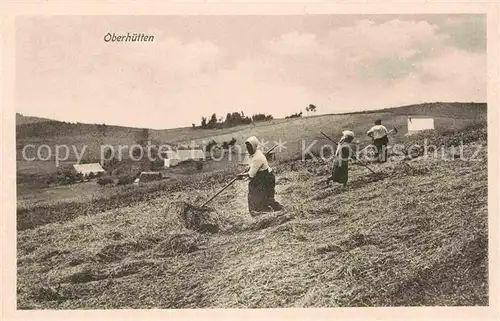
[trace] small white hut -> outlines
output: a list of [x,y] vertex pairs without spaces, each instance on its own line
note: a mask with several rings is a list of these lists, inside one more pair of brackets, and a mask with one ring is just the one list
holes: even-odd
[[189,161],[189,160],[200,161],[205,160],[205,153],[200,149],[185,149],[187,150],[168,151],[165,153],[166,158],[164,160],[164,167],[166,168],[175,166],[182,162]]
[[73,164],[73,167],[76,172],[81,174],[84,176],[86,176],[92,173],[95,175],[98,175],[105,172],[105,171],[99,163],[90,163],[88,164]]
[[409,135],[417,133],[424,130],[433,130],[435,129],[434,124],[434,120],[433,118],[413,117],[409,117],[408,120],[407,126],[408,130],[407,135]]

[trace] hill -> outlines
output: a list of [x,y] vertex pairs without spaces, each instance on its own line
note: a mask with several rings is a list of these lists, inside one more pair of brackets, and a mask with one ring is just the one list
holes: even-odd
[[[213,139],[219,143],[230,140],[234,137],[237,141],[236,145],[243,145],[243,141],[250,136],[255,135],[261,140],[268,143],[267,148],[281,142],[284,146],[275,150],[277,159],[286,160],[301,158],[302,151],[308,148],[313,153],[318,154],[323,145],[332,148],[332,144],[319,133],[321,130],[337,140],[343,130],[348,129],[355,131],[360,147],[370,143],[370,139],[363,134],[372,126],[374,120],[380,118],[388,128],[397,127],[400,132],[391,138],[393,143],[404,142],[407,128],[407,117],[423,115],[435,118],[435,125],[438,130],[460,130],[479,121],[485,121],[487,116],[487,105],[480,103],[431,103],[398,107],[375,111],[334,115],[320,115],[301,118],[275,120],[230,128],[208,130],[204,129],[182,128],[162,130],[147,130],[150,137],[156,144],[169,144],[174,146],[178,143],[187,144],[203,144]],[[68,146],[69,150],[67,155],[63,151],[61,164],[74,163],[77,159],[76,155],[82,154],[84,162],[100,162],[100,146],[109,145],[113,146],[117,157],[119,146],[126,146],[120,154],[124,161],[120,167],[123,172],[135,173],[142,170],[149,170],[147,164],[130,161],[130,154],[135,143],[144,137],[144,129],[106,125],[70,123],[55,121],[17,125],[17,169],[18,195],[23,199],[34,199],[31,190],[47,187],[47,182],[51,181],[58,169],[55,159],[55,150],[59,144]],[[36,148],[44,145],[50,146],[52,150],[51,157],[39,161]],[[216,171],[225,167],[234,167],[239,157],[233,157],[233,162],[218,162],[205,167]],[[26,157],[36,159],[29,162],[23,158],[23,148],[31,143],[34,147],[27,150]]]
[[36,123],[54,121],[52,120],[47,118],[43,118],[30,116],[25,116],[19,113],[16,113],[16,126],[28,124]]
[[[277,119],[250,125],[243,125],[231,128],[207,130],[203,129],[183,128],[160,130],[148,130],[150,138],[159,144],[202,144],[214,139],[219,143],[236,138],[239,145],[248,137],[254,135],[264,140],[272,143],[281,139],[288,142],[287,150],[280,152],[280,157],[290,158],[296,156],[301,148],[302,140],[312,141],[324,139],[318,134],[319,130],[326,131],[337,138],[343,130],[348,128],[358,133],[361,144],[370,141],[364,134],[376,118],[380,118],[389,127],[397,127],[402,133],[407,131],[406,125],[407,117],[423,115],[435,118],[436,128],[459,129],[474,122],[476,118],[486,119],[487,106],[483,103],[430,103],[390,108],[375,111],[341,114],[321,115],[301,118],[287,119]],[[22,148],[29,144],[54,146],[59,145],[74,146],[79,150],[86,146],[85,154],[88,159],[100,159],[100,146],[109,144],[116,147],[120,145],[133,146],[141,136],[144,129],[116,126],[89,124],[77,124],[55,121],[25,123],[22,119],[16,128],[17,146],[17,160],[22,160]],[[73,160],[75,155],[71,154],[69,160]]]
[[[205,232],[187,217],[197,211],[187,205],[200,205],[226,183],[237,170],[200,174],[137,187],[128,186],[99,188],[99,193],[91,198],[18,206],[17,218],[18,236],[18,260],[17,309],[204,308],[346,307],[383,306],[488,306],[488,185],[486,123],[476,119],[475,123],[456,130],[444,129],[407,138],[397,137],[406,144],[422,144],[423,139],[443,148],[444,160],[440,153],[407,159],[395,156],[387,164],[369,164],[379,173],[375,176],[362,166],[352,165],[348,187],[335,186],[326,188],[322,184],[330,165],[313,160],[303,161],[284,158],[272,164],[277,176],[277,199],[285,205],[284,211],[251,218],[246,209],[246,182],[238,182],[214,200],[202,214],[208,216],[219,228],[218,232]],[[458,157],[449,147],[458,145],[464,141],[463,156]],[[356,119],[344,118],[341,123],[356,123]],[[360,122],[373,118],[361,115]],[[324,124],[319,115],[316,123]],[[315,136],[316,128],[308,129]]]

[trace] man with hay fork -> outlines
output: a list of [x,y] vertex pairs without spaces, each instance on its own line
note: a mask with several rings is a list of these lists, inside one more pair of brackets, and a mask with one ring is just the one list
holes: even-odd
[[351,144],[354,141],[355,133],[349,130],[346,130],[342,132],[343,135],[338,143],[334,158],[332,173],[326,182],[328,186],[331,181],[343,184],[344,188],[346,186],[348,179],[348,164],[353,152]]
[[371,127],[366,134],[373,139],[373,144],[375,147],[375,156],[380,163],[385,163],[387,160],[388,153],[387,149],[388,139],[389,132],[385,126],[383,126],[381,120],[377,119],[375,122],[375,126]]
[[245,143],[249,156],[248,164],[249,168],[247,172],[238,175],[238,178],[242,179],[248,177],[250,178],[248,186],[248,205],[250,214],[254,216],[258,213],[274,211],[279,211],[284,208],[280,203],[275,200],[275,176],[268,164],[267,158],[262,151],[258,149],[259,142],[256,136],[252,136],[247,139]]

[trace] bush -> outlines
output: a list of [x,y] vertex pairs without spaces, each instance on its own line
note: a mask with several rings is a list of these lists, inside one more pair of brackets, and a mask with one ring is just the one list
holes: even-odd
[[56,177],[57,184],[63,185],[67,185],[76,183],[79,179],[79,177],[76,172],[75,172],[70,169],[61,169],[57,174],[57,179]]
[[203,168],[203,163],[201,162],[197,162],[196,165],[196,169],[198,170],[202,170]]
[[105,185],[113,184],[114,182],[112,178],[108,177],[102,177],[104,178],[99,178],[97,181],[98,184],[102,186],[107,186]]
[[46,185],[50,185],[55,183],[57,182],[57,178],[55,176],[49,175],[51,176],[48,176],[44,182]]
[[150,162],[150,167],[152,171],[155,171],[163,168],[164,166],[164,160],[158,158],[153,161]]
[[82,173],[77,173],[75,176],[75,180],[82,182],[84,181],[84,177]]

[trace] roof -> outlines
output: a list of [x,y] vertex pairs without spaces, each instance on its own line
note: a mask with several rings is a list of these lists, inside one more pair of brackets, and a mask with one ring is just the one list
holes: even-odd
[[190,150],[179,150],[178,149],[177,154],[180,160],[197,159],[204,159],[205,157],[205,153],[200,149],[194,149]]
[[162,173],[158,172],[141,172],[140,175],[159,175]]
[[73,168],[79,173],[88,173],[92,172],[94,173],[103,172],[105,171],[99,163],[92,163],[88,164],[73,164]]
[[170,150],[165,152],[166,156],[166,158],[171,159],[176,159],[178,158],[177,153],[177,152]]

